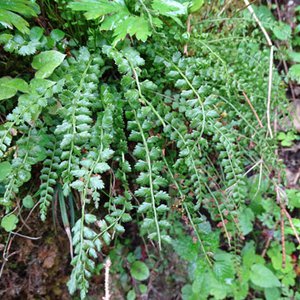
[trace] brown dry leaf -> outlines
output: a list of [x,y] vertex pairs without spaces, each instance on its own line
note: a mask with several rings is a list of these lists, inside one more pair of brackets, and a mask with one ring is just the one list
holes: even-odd
[[47,269],[49,269],[53,267],[55,263],[55,256],[50,256],[46,258],[43,263],[43,267]]

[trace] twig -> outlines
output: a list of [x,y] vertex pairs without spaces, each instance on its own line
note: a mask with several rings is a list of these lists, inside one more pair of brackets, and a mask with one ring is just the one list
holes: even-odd
[[[190,34],[191,30],[191,19],[192,15],[190,14],[188,15],[187,24],[187,33]],[[186,56],[190,55],[189,54],[188,51],[188,45],[187,42],[184,46],[184,51],[183,51]]]
[[280,217],[281,236],[282,248],[282,268],[285,268],[286,264],[286,254],[285,241],[285,237],[284,220],[284,206],[285,205],[281,204]]
[[230,4],[232,1],[233,0],[230,0],[226,3],[225,4],[221,10],[218,14],[217,16],[220,17]]
[[[268,249],[270,245],[270,243],[274,236],[273,235],[269,235],[265,246],[262,252],[261,257],[264,258]],[[274,230],[275,232],[278,226],[279,222],[279,221],[277,221],[274,228]]]
[[19,232],[14,232],[12,231],[11,233],[18,236],[28,239],[33,240],[37,240],[43,238],[41,236],[39,237],[32,237],[18,233]]
[[247,8],[259,26],[264,35],[266,39],[268,44],[270,47],[274,45],[272,43],[269,35],[264,27],[261,22],[256,15],[251,5],[248,0],[244,0],[245,5],[246,3]]
[[287,208],[283,208],[283,210],[288,220],[293,231],[295,235],[299,245],[300,245],[300,239],[296,229],[293,223],[292,219],[290,215],[286,209]]
[[256,15],[251,5],[248,0],[244,0],[245,5],[246,3],[247,8],[254,19],[257,23],[264,35],[266,39],[267,43],[270,48],[269,71],[268,89],[267,106],[267,120],[268,130],[271,138],[273,138],[273,135],[271,125],[270,111],[271,105],[271,94],[272,90],[273,70],[273,65],[274,47],[271,40],[269,35],[264,27],[261,22]]
[[270,111],[271,107],[271,96],[272,90],[273,72],[273,62],[274,50],[274,46],[272,45],[270,49],[270,57],[269,61],[270,61],[269,69],[269,73],[268,90],[267,109],[267,120],[268,128],[270,135],[271,138],[273,138],[273,135],[271,125]]
[[[276,200],[277,202],[280,206],[280,227],[281,235],[282,253],[282,268],[285,268],[286,264],[286,254],[285,241],[285,237],[284,218],[284,209],[285,209],[283,201],[281,200],[280,189],[279,185],[276,185],[275,190],[276,188]],[[280,182],[280,175],[278,175],[278,182]]]
[[264,127],[257,113],[250,100],[244,91],[242,91],[243,94],[246,100],[255,116],[261,128],[263,128]]
[[111,294],[110,296],[109,283],[109,274],[111,265],[111,261],[109,257],[108,257],[105,263],[105,296],[101,299],[106,300],[110,300]]

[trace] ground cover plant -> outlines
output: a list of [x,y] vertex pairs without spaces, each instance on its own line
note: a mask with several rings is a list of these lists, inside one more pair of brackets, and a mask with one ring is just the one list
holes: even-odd
[[[251,4],[247,1],[101,0],[47,1],[7,0],[0,3],[0,108],[1,114],[0,137],[0,197],[2,266],[0,270],[2,281],[0,293],[7,299],[130,299],[300,299],[299,286],[299,166],[296,162],[290,170],[294,175],[292,182],[286,175],[286,165],[292,161],[283,160],[284,153],[299,153],[287,148],[297,143],[298,131],[292,126],[294,115],[289,113],[289,94],[298,85],[297,64],[292,64],[288,58],[297,63],[297,26],[292,28],[277,17],[282,7],[276,2]],[[30,289],[20,282],[21,277],[36,288]],[[53,286],[43,287],[54,279]],[[10,285],[17,285],[18,289],[10,290]],[[287,69],[280,68],[283,61]],[[45,269],[43,276],[38,269]]]

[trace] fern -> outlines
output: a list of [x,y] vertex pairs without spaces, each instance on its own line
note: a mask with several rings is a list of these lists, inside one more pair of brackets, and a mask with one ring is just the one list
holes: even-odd
[[54,188],[57,182],[58,176],[57,172],[58,172],[60,160],[60,150],[58,147],[58,142],[56,141],[54,136],[49,136],[49,141],[46,146],[47,152],[47,158],[43,162],[43,167],[41,171],[41,177],[40,175],[41,183],[39,188],[40,198],[39,202],[40,204],[40,213],[42,221],[45,221],[47,213],[47,210],[53,198],[54,192]]
[[[0,225],[8,232],[13,231],[24,206],[17,203],[26,195],[39,196],[40,216],[45,222],[56,188],[64,225],[69,228],[68,214],[78,219],[72,221],[72,271],[68,286],[71,295],[79,291],[81,299],[87,298],[91,277],[97,273],[104,254],[121,256],[126,252],[126,261],[115,259],[113,269],[123,275],[138,257],[150,266],[155,266],[173,248],[184,262],[182,266],[188,274],[182,292],[184,299],[228,298],[245,299],[251,286],[259,298],[266,287],[257,285],[252,267],[274,272],[244,239],[263,241],[258,234],[263,230],[274,230],[274,243],[278,243],[280,234],[274,227],[280,215],[280,207],[269,198],[276,196],[271,189],[280,184],[269,173],[279,172],[281,167],[273,153],[276,148],[276,141],[270,138],[264,125],[268,82],[269,51],[264,45],[260,32],[253,29],[253,23],[236,11],[237,18],[207,19],[196,22],[192,15],[203,5],[203,1],[133,1],[79,0],[68,3],[62,0],[42,2],[51,22],[66,30],[66,40],[63,32],[52,30],[47,36],[39,26],[26,29],[27,23],[16,24],[9,20],[4,24],[1,18],[4,9],[7,16],[15,15],[15,8],[24,8],[24,16],[35,16],[36,4],[21,0],[0,3],[0,24],[20,30],[16,34],[6,29],[0,36],[0,43],[8,54],[26,56],[32,68],[24,68],[24,76],[0,78],[0,108],[3,116],[0,131],[0,180],[5,189],[0,202],[6,211]],[[272,104],[281,119],[283,91],[280,84],[280,77],[274,69]],[[65,199],[73,199],[75,204],[67,213]],[[83,12],[88,21],[76,20],[78,12]],[[187,33],[184,24],[192,21],[192,31]],[[142,241],[141,254],[132,250]],[[138,228],[134,241],[130,233],[131,228]],[[150,250],[157,248],[160,257],[151,255]],[[217,8],[217,3],[207,11],[208,16]],[[253,180],[252,173],[258,172],[258,182]],[[280,287],[275,279],[270,286]],[[134,272],[129,268],[132,276],[136,281]],[[17,4],[8,8],[7,3]],[[270,254],[273,263],[275,253]],[[41,180],[36,180],[36,172]],[[189,54],[184,50],[187,45]]]

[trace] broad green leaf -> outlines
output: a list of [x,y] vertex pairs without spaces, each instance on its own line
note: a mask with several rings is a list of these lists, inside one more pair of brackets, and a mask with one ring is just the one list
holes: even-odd
[[264,291],[264,293],[266,300],[269,300],[280,299],[281,292],[280,291],[278,288],[266,288]]
[[300,192],[298,190],[294,189],[287,189],[286,192],[288,199],[288,205],[293,208],[300,208]]
[[35,56],[32,63],[32,67],[37,70],[35,77],[41,79],[49,77],[53,72],[63,61],[65,57],[65,55],[55,50],[51,50],[49,51],[45,51]]
[[43,36],[43,32],[44,32],[43,28],[35,26],[36,27],[32,27],[30,31],[30,35],[29,33],[30,40],[34,41],[38,41]]
[[189,2],[189,11],[190,13],[194,13],[198,11],[203,6],[204,2],[204,0],[193,0]]
[[247,235],[249,233],[253,230],[253,224],[254,218],[255,220],[254,214],[250,208],[244,208],[240,213],[238,217],[239,222],[243,235]]
[[185,15],[187,14],[187,7],[184,5],[176,1],[170,0],[154,0],[152,4],[152,7],[155,11],[156,10],[162,15],[170,17]]
[[259,264],[254,264],[251,268],[250,278],[251,280],[256,286],[264,288],[270,288],[279,287],[281,286],[280,282],[277,277],[276,277],[272,271],[263,265]]
[[272,27],[272,30],[277,39],[282,40],[287,40],[291,38],[291,32],[292,34],[291,27],[291,26],[287,24],[282,22],[278,22],[275,26]]
[[293,62],[300,63],[300,54],[299,52],[289,51],[288,53],[289,59]]
[[298,82],[296,83],[300,83],[300,64],[296,64],[292,66],[291,66],[288,72],[288,77],[292,80]]
[[54,85],[55,83],[54,81],[46,80],[48,79],[33,78],[30,82],[30,88],[32,92],[36,92],[40,95],[45,93],[47,90],[48,89]]
[[8,232],[10,232],[16,229],[17,225],[17,224],[19,220],[17,216],[13,214],[11,214],[3,217],[1,221],[1,226]]
[[110,2],[112,1],[104,0],[100,0],[96,1],[92,0],[80,0],[76,2],[72,2],[68,5],[72,10],[77,11],[85,11],[84,16],[89,20],[98,18],[111,13],[118,12],[118,10],[122,5],[122,1]]
[[149,270],[146,264],[140,261],[135,261],[131,266],[130,271],[133,278],[140,281],[146,280],[149,276],[150,275]]
[[1,163],[0,164],[0,182],[6,179],[9,175],[12,170],[12,167],[10,163],[6,161]]
[[58,29],[53,29],[55,30],[52,30],[50,34],[51,38],[57,42],[63,39],[65,35],[66,34],[62,31]]
[[30,90],[28,90],[28,85],[23,79],[17,78],[6,77],[2,77],[1,79],[0,77],[0,100],[8,99],[16,95],[17,92],[20,91],[26,93]]

